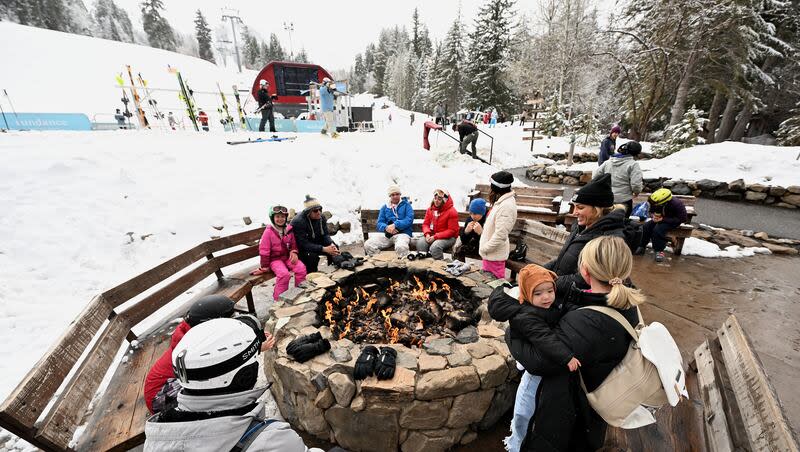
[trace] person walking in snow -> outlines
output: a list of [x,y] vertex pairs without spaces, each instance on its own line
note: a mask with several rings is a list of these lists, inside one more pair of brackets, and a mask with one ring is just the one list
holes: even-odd
[[411,112],[410,115],[410,125],[413,126],[415,120],[415,116],[414,112]]
[[616,153],[612,155],[610,159],[603,163],[594,173],[594,178],[598,178],[605,174],[611,174],[612,190],[614,194],[614,204],[625,204],[627,216],[631,214],[633,207],[633,199],[643,190],[643,181],[642,172],[640,167],[636,160],[642,149],[640,144],[635,141],[629,141],[619,147]]
[[612,127],[612,128],[608,136],[604,138],[602,142],[600,147],[600,151],[598,157],[598,166],[603,164],[607,160],[608,160],[616,147],[616,139],[620,134],[621,130],[620,126],[616,125]]
[[277,95],[270,95],[268,90],[270,85],[267,80],[262,79],[260,82],[260,88],[257,94],[258,107],[257,111],[260,111],[261,115],[261,121],[259,127],[260,133],[265,131],[266,122],[269,121],[269,132],[276,133],[275,124],[275,120],[273,110],[273,100],[277,99]]
[[399,258],[404,258],[409,252],[409,243],[412,236],[414,215],[413,208],[409,200],[402,196],[400,188],[396,185],[392,185],[388,188],[389,202],[380,208],[377,224],[377,231],[382,234],[370,237],[364,244],[366,254],[371,256],[382,250],[393,247]]
[[491,113],[490,119],[490,123],[489,127],[493,129],[496,125],[498,120],[498,114],[496,109],[493,109]]
[[445,124],[444,117],[445,116],[444,109],[441,104],[437,104],[434,109],[434,113],[435,123],[438,124],[443,125]]
[[324,77],[322,83],[319,87],[320,102],[320,106],[325,123],[325,128],[320,132],[324,134],[326,133],[334,138],[338,136],[336,129],[335,116],[335,97],[337,96],[336,85],[329,77]]
[[461,123],[457,124],[453,123],[452,130],[459,133],[459,142],[460,140],[459,151],[461,154],[465,154],[469,145],[471,145],[472,152],[471,156],[476,159],[477,155],[476,145],[479,133],[476,125],[472,122],[466,119],[464,119]]
[[292,271],[295,276],[295,286],[299,286],[305,279],[307,273],[305,266],[299,259],[299,252],[296,239],[291,225],[287,225],[288,209],[282,206],[273,206],[269,212],[269,218],[271,225],[266,228],[259,242],[260,268],[251,272],[251,275],[259,275],[271,270],[277,276],[273,296],[274,301],[278,301],[280,295],[288,289]]

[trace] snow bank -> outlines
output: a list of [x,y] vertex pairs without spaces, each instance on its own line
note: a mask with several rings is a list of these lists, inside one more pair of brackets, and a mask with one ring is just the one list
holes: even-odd
[[800,162],[796,159],[800,151],[800,147],[789,147],[767,146],[734,142],[724,142],[710,145],[700,145],[685,149],[662,159],[656,159],[639,162],[645,177],[665,177],[673,179],[696,180],[709,179],[727,183],[741,178],[747,183],[761,183],[766,185],[783,186],[800,185]]
[[684,241],[684,245],[682,251],[682,255],[692,255],[709,258],[734,258],[749,257],[758,254],[772,254],[767,248],[759,247],[741,247],[737,245],[732,245],[727,247],[723,250],[717,245],[713,243],[693,237],[689,237]]

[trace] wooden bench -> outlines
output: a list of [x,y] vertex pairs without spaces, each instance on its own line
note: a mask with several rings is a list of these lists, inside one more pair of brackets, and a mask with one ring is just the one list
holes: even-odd
[[[684,195],[673,195],[673,197],[681,200],[686,206],[688,222],[680,225],[679,227],[670,231],[667,235],[670,240],[675,255],[681,255],[685,239],[692,236],[695,227],[690,224],[696,214],[695,207],[696,197]],[[570,209],[569,213],[565,215],[563,223],[568,230],[571,230],[572,226],[576,222],[576,218],[573,212],[573,205],[570,201]],[[648,200],[650,193],[640,193],[633,201],[634,206]]]
[[[518,219],[539,221],[546,224],[555,225],[558,221],[561,203],[563,199],[564,188],[547,188],[524,186],[512,186],[512,190],[516,193],[516,201],[517,205]],[[485,184],[478,184],[474,190],[468,194],[470,202],[474,199],[479,197],[488,200],[490,189],[489,185]]]
[[[360,214],[363,238],[365,242],[369,239],[369,234],[372,233],[378,234],[377,229],[377,222],[380,210],[371,209],[361,209]],[[414,221],[412,227],[414,233],[423,233],[422,226],[426,211],[425,209],[414,209]],[[468,213],[464,212],[458,212],[459,228],[463,227],[465,223],[470,218]],[[413,238],[410,242],[410,249],[416,250],[415,241]]]
[[[258,257],[258,243],[264,227],[207,241],[93,298],[57,342],[38,362],[0,406],[0,426],[38,447],[47,450],[72,450],[69,445],[78,426],[86,424],[84,432],[77,440],[76,450],[126,450],[144,442],[144,425],[148,414],[143,397],[143,383],[148,370],[169,345],[171,333],[176,325],[171,319],[182,316],[198,297],[210,294],[224,294],[237,301],[244,297],[247,301],[247,311],[254,312],[253,287],[273,277],[271,272],[254,277],[248,274],[257,264],[227,276],[222,273],[222,268]],[[197,285],[213,274],[217,280],[209,287],[183,303],[168,316],[151,317],[155,312]],[[108,371],[113,373],[109,385],[96,402],[92,411],[87,413],[87,408]],[[133,327],[146,320],[155,324],[140,334],[134,333]],[[121,362],[115,358],[123,347],[125,352]],[[193,266],[177,277],[170,278]]]

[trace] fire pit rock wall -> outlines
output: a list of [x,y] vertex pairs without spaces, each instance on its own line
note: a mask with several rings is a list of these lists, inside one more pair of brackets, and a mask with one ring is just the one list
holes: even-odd
[[[518,378],[518,371],[503,338],[506,324],[491,321],[486,306],[488,295],[501,281],[476,270],[456,278],[482,301],[475,312],[480,318],[477,325],[464,328],[453,338],[430,336],[421,347],[389,344],[399,352],[394,379],[378,381],[374,376],[358,382],[352,376],[355,362],[365,344],[356,344],[347,339],[332,340],[328,326],[316,327],[320,323],[315,311],[327,290],[354,274],[350,270],[337,270],[331,273],[310,273],[308,288],[288,290],[272,308],[267,325],[277,339],[276,351],[265,354],[264,367],[267,378],[273,382],[271,390],[282,414],[294,427],[353,451],[443,451],[457,444],[467,444],[477,438],[477,431],[492,427],[513,404]],[[356,272],[387,266],[429,271],[444,278],[454,278],[444,271],[445,262],[426,259],[417,261],[399,260],[393,252],[385,252],[368,259]],[[304,363],[295,362],[286,352],[286,347],[296,336],[315,332],[331,340],[331,350]]]

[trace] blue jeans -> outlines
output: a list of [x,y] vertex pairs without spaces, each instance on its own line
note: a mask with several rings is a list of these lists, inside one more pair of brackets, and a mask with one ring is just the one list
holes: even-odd
[[530,420],[532,419],[536,406],[536,393],[541,380],[541,376],[533,375],[525,370],[519,384],[515,400],[513,416],[511,423],[511,435],[504,439],[506,450],[513,452],[518,452],[527,433]]

